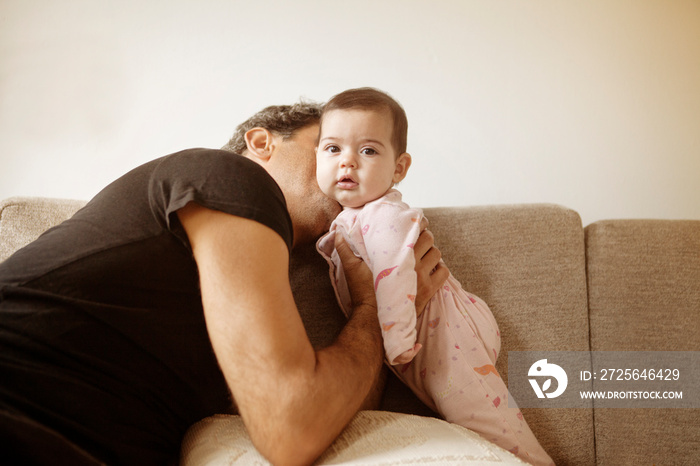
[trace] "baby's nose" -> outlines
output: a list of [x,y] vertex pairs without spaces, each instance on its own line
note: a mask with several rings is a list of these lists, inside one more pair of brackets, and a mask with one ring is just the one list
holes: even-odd
[[349,154],[342,156],[340,162],[340,166],[344,168],[347,167],[355,167],[357,166],[356,162],[355,157]]

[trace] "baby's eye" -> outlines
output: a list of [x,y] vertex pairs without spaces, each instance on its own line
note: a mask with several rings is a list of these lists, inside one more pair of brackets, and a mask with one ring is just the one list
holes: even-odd
[[340,148],[338,146],[334,145],[330,145],[326,147],[326,151],[332,153],[336,153],[340,152]]
[[377,154],[377,152],[372,148],[363,148],[360,152],[364,155],[372,156]]

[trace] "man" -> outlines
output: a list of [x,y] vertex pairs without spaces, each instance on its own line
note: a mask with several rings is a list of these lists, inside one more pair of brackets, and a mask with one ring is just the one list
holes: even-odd
[[[112,183],[70,219],[0,264],[0,441],[4,457],[30,464],[161,464],[175,461],[183,433],[194,421],[236,405],[258,450],[275,464],[308,463],[321,454],[360,408],[376,406],[376,387],[382,360],[382,348],[370,271],[341,245],[353,298],[354,314],[333,344],[315,352],[306,335],[288,283],[289,254],[293,246],[312,241],[324,232],[340,208],[322,194],[316,183],[314,147],[318,131],[318,106],[308,104],[267,108],[244,124],[230,145],[246,146],[242,157],[227,151],[197,149],[180,152],[145,164]],[[416,246],[420,284],[419,301],[424,305],[446,277],[430,235],[425,234]]]

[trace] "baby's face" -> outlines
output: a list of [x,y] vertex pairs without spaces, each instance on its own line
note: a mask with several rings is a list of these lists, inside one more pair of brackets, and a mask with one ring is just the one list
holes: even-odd
[[391,142],[393,127],[392,118],[388,112],[370,110],[350,109],[348,110],[332,110],[324,115],[317,151],[317,181],[322,191],[346,207],[359,207],[382,196],[397,182],[404,178],[408,166],[404,163],[409,154],[402,154],[398,157]]

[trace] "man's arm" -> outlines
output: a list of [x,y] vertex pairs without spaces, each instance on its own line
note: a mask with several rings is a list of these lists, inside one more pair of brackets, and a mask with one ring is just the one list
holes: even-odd
[[289,255],[285,243],[277,233],[257,222],[190,204],[177,212],[189,239],[199,271],[205,319],[215,353],[254,444],[263,455],[275,464],[304,464],[312,462],[327,448],[352,418],[376,381],[381,367],[383,352],[370,271],[344,247],[344,262],[353,300],[353,315],[334,344],[315,353],[311,346],[294,302],[288,278]]

